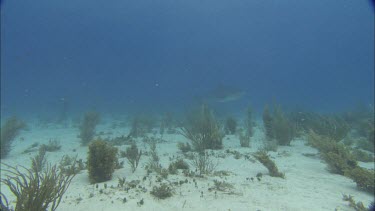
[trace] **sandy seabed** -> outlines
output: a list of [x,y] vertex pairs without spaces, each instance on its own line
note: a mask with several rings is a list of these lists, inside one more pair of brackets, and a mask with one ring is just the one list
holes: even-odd
[[[124,167],[115,171],[112,180],[95,185],[90,184],[87,170],[83,170],[74,178],[61,203],[57,211],[80,211],[93,210],[97,211],[130,210],[170,211],[181,210],[216,210],[220,211],[283,210],[293,211],[302,210],[353,210],[342,198],[342,194],[352,195],[356,201],[362,201],[366,207],[374,200],[374,195],[358,190],[355,183],[350,179],[340,175],[330,173],[327,169],[326,164],[317,156],[305,156],[304,153],[313,153],[317,154],[317,150],[305,145],[306,141],[301,139],[292,141],[291,146],[279,147],[277,152],[268,152],[281,172],[285,173],[285,179],[270,177],[266,168],[261,164],[252,159],[246,159],[263,146],[264,133],[261,127],[256,127],[250,148],[242,148],[236,135],[227,135],[223,142],[224,146],[223,150],[214,150],[212,157],[218,164],[215,171],[229,171],[229,176],[205,176],[201,178],[193,178],[184,176],[181,171],[176,175],[169,175],[164,183],[170,183],[173,188],[173,196],[163,200],[157,199],[150,194],[152,187],[159,184],[156,180],[157,175],[153,172],[146,180],[142,180],[146,174],[145,166],[150,156],[142,156],[138,169],[133,173],[125,158],[118,159],[124,162]],[[34,152],[26,154],[22,153],[28,147],[35,142],[47,144],[50,139],[57,139],[61,145],[61,150],[54,152],[47,152],[47,161],[57,165],[64,155],[77,156],[86,162],[88,147],[80,146],[78,128],[69,127],[63,128],[51,125],[47,128],[29,127],[29,131],[23,131],[14,142],[14,146],[8,157],[1,162],[12,165],[22,165],[29,167],[31,162],[30,158],[38,153]],[[162,142],[157,144],[157,150],[162,167],[167,168],[173,158],[184,156],[177,148],[177,142],[189,142],[186,138],[178,134],[164,134]],[[103,138],[121,136],[129,133],[129,128],[120,128],[112,129],[109,124],[103,124],[97,127],[97,132],[104,132]],[[141,188],[135,188],[127,191],[118,187],[118,178],[125,177],[127,182],[139,179]],[[234,187],[227,191],[210,191],[214,184],[214,180],[229,182]],[[13,207],[16,200],[6,186],[2,185],[1,190],[8,198]],[[139,148],[147,152],[150,148],[139,139],[137,143]],[[226,153],[227,148],[231,151],[238,151],[241,155],[238,159],[231,153]],[[374,163],[359,163],[363,167],[374,169]],[[187,180],[188,182],[181,185],[172,185],[174,183]],[[256,177],[257,173],[264,174],[259,182]],[[129,145],[119,146],[119,150],[125,150]],[[5,177],[5,172],[1,170],[1,176]],[[143,205],[138,204],[143,199]],[[7,168],[1,164],[2,169]],[[190,164],[190,160],[184,159]],[[160,138],[158,133],[155,137]],[[122,201],[126,197],[126,202]]]

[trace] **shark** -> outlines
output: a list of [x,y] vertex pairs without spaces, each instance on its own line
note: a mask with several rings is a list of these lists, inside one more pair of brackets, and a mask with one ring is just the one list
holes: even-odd
[[207,93],[207,95],[203,98],[210,101],[212,101],[222,103],[230,102],[239,100],[240,99],[245,95],[245,92],[233,86],[223,85],[221,84],[219,85]]

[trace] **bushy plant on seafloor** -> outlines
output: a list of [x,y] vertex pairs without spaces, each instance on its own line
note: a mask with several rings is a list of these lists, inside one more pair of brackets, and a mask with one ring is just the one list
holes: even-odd
[[250,147],[250,136],[246,134],[244,135],[243,133],[239,133],[240,146],[243,147]]
[[374,106],[362,105],[357,106],[359,107],[352,109],[354,110],[344,112],[341,116],[350,126],[350,128],[354,130],[352,131],[357,135],[361,137],[367,137],[369,132],[373,129],[374,129],[374,125],[375,121],[374,119],[375,111]]
[[73,174],[77,174],[81,171],[85,169],[86,169],[86,167],[82,159],[79,159],[77,160],[78,155],[71,157],[68,155],[64,155],[60,161],[59,166],[60,171],[64,174],[69,175]]
[[262,117],[263,121],[263,123],[265,130],[265,135],[266,137],[270,142],[273,138],[274,140],[274,134],[272,126],[273,124],[273,118],[270,111],[269,107],[266,105],[264,109]]
[[278,145],[290,145],[290,143],[296,135],[296,132],[294,124],[290,121],[288,117],[282,110],[280,106],[275,106],[273,112],[270,112],[270,111],[267,106],[266,106],[263,113],[263,122],[265,129],[266,137],[268,141],[272,141],[274,139],[276,140]]
[[[64,174],[59,171],[56,165],[47,164],[46,168],[42,170],[29,169],[21,166],[15,167],[6,164],[2,164],[8,168],[1,169],[5,174],[5,176],[1,178],[1,183],[9,188],[16,198],[16,204],[14,210],[16,211],[45,211],[50,210],[52,211],[56,210],[59,205],[75,174],[67,175]],[[2,199],[1,204],[1,210],[12,210],[9,205],[8,201],[3,193],[0,193]]]
[[319,128],[322,128],[316,132],[319,133],[323,135],[326,135],[338,142],[345,138],[351,129],[349,124],[340,116],[336,115],[331,115],[333,116],[323,116],[323,117],[319,122],[323,125]]
[[252,137],[253,135],[253,128],[254,126],[252,114],[252,109],[250,105],[247,109],[245,122],[246,134],[248,137]]
[[215,190],[223,192],[228,192],[235,188],[234,187],[233,185],[225,181],[220,181],[215,179],[213,182],[214,182],[214,186],[211,188],[208,189],[211,190]]
[[232,117],[228,117],[225,122],[225,133],[228,134],[235,134],[237,127],[237,123],[236,119]]
[[270,176],[275,177],[285,178],[285,175],[279,171],[274,161],[272,161],[266,151],[259,151],[255,153],[254,152],[253,156],[268,169]]
[[170,174],[176,174],[179,172],[176,170],[180,169],[184,170],[188,170],[189,168],[189,164],[185,162],[182,158],[179,158],[179,159],[169,164],[168,170]]
[[194,111],[188,115],[187,120],[184,125],[181,129],[182,131],[182,135],[184,136],[192,142],[193,147],[195,151],[202,152],[206,149],[222,149],[222,141],[224,136],[221,130],[218,122],[210,109],[206,105],[202,105],[199,109]]
[[351,153],[349,149],[342,144],[337,142],[333,139],[329,137],[316,134],[315,132],[311,130],[308,135],[308,144],[318,149],[320,153],[322,158],[327,164],[330,171],[337,174],[344,175],[345,172],[358,167],[357,161],[356,161],[354,156]]
[[201,152],[196,155],[195,155],[191,163],[192,165],[196,170],[199,174],[201,176],[205,174],[209,174],[213,172],[216,168],[218,165],[218,163],[212,160],[207,152]]
[[334,140],[328,137],[320,136],[312,131],[311,130],[308,136],[308,141],[310,145],[317,148],[321,154],[321,156],[328,166],[330,171],[334,173],[340,174],[350,178],[356,183],[358,188],[362,190],[367,191],[374,194],[375,186],[375,171],[366,169],[359,166],[355,158],[347,148],[342,144],[338,143]]
[[166,133],[169,134],[175,133],[176,122],[177,122],[172,112],[165,112],[164,114],[163,112],[160,122],[160,128],[159,130],[160,134],[164,134],[165,131]]
[[366,131],[361,133],[365,133],[364,137],[359,139],[358,139],[357,143],[356,143],[359,148],[372,152],[374,152],[375,150],[375,129],[374,120],[369,120],[371,121],[367,121],[367,125],[363,127],[365,127],[366,128],[362,130]]
[[89,142],[93,140],[95,133],[95,129],[100,120],[100,116],[99,113],[93,111],[85,113],[84,117],[79,127],[80,131],[79,137],[81,140],[81,145],[85,146],[90,143]]
[[375,172],[374,170],[370,170],[360,167],[356,167],[356,168],[348,170],[345,172],[345,176],[349,177],[350,178],[355,182],[356,182],[358,188],[360,189],[368,192],[374,194],[375,188]]
[[299,134],[306,133],[312,130],[317,134],[326,136],[338,142],[345,138],[349,132],[351,128],[349,124],[345,120],[342,116],[338,115],[322,115],[317,113],[309,112],[291,112],[290,117],[296,125]]
[[146,135],[146,133],[147,133],[151,132],[156,123],[156,119],[151,115],[143,115],[137,114],[133,119],[131,123],[131,129],[129,135],[131,137],[137,138],[138,137],[142,137]]
[[349,202],[349,206],[353,208],[354,210],[359,211],[373,211],[373,210],[370,206],[368,210],[365,206],[364,206],[362,202],[356,202],[353,197],[354,196],[348,195],[343,194],[343,201],[345,201]]
[[12,117],[6,120],[6,121],[1,128],[0,151],[0,158],[2,159],[6,157],[9,153],[12,147],[12,143],[16,137],[22,129],[25,129],[26,125],[23,121],[20,120],[16,117]]
[[171,197],[173,195],[173,191],[171,187],[164,183],[159,186],[154,186],[150,193],[155,197],[159,199],[165,199]]
[[296,135],[295,127],[291,121],[290,121],[286,115],[281,109],[281,107],[276,107],[274,112],[273,127],[274,134],[277,141],[279,145],[290,145],[290,143]]
[[374,162],[375,158],[373,154],[371,153],[366,152],[365,150],[361,150],[356,148],[352,149],[351,148],[351,152],[354,157],[357,161],[364,162]]
[[100,139],[98,139],[91,142],[89,146],[88,157],[87,163],[90,182],[95,183],[106,181],[111,179],[117,163],[118,163],[117,153],[118,149],[110,145],[106,142]]
[[132,171],[134,173],[138,166],[140,158],[142,154],[142,150],[138,150],[138,148],[136,144],[134,143],[132,143],[131,146],[126,149],[125,156],[127,159],[129,164],[131,165]]
[[238,134],[240,142],[240,146],[243,147],[250,147],[250,144],[251,138],[253,135],[253,129],[254,125],[252,117],[252,109],[250,106],[247,108],[246,117],[244,123],[244,127],[245,131],[244,131],[240,129],[238,132]]
[[190,152],[192,150],[190,145],[191,144],[187,143],[178,142],[177,145],[178,149],[183,153]]

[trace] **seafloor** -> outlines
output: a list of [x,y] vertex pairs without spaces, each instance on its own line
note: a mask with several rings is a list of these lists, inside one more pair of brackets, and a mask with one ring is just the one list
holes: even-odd
[[[361,201],[366,207],[373,201],[374,196],[358,189],[355,182],[348,178],[328,171],[326,165],[320,158],[317,150],[307,145],[305,139],[296,139],[291,142],[291,146],[279,146],[277,152],[270,151],[269,154],[276,163],[280,171],[285,174],[285,179],[269,176],[267,169],[253,158],[252,154],[263,147],[264,131],[261,121],[256,123],[250,149],[241,147],[238,137],[234,135],[226,135],[223,142],[224,146],[222,150],[215,150],[209,152],[217,166],[214,173],[200,177],[187,177],[180,170],[174,175],[170,174],[161,182],[170,184],[173,189],[173,196],[165,199],[157,199],[150,194],[152,187],[160,182],[157,174],[152,173],[145,179],[146,172],[145,167],[150,155],[146,153],[141,157],[139,166],[133,174],[125,158],[120,158],[124,163],[123,168],[115,170],[112,180],[94,185],[89,183],[88,170],[83,170],[74,178],[57,211],[116,210],[218,210],[226,211],[255,210],[352,210],[348,203],[342,200],[344,194],[353,196],[356,201]],[[13,144],[13,148],[8,156],[1,162],[11,165],[17,165],[30,166],[31,158],[36,155],[38,151],[23,153],[32,143],[47,144],[49,140],[57,140],[62,148],[55,152],[47,152],[47,161],[57,165],[65,154],[83,160],[87,160],[88,146],[80,146],[79,133],[79,128],[73,123],[64,126],[52,124],[34,124],[28,121],[28,130],[22,131]],[[160,135],[159,131],[155,129],[146,136],[153,137],[158,141],[156,150],[159,156],[162,167],[167,168],[170,162],[180,157],[191,163],[176,146],[178,142],[189,142],[186,138],[178,133],[176,128],[175,133]],[[113,127],[113,123],[118,120],[106,119],[96,129],[98,135],[103,138],[111,138],[128,134],[130,129],[129,125]],[[128,182],[139,180],[137,187],[128,190],[118,187],[118,178],[124,178]],[[136,138],[137,146],[144,152],[149,151],[149,144],[143,142],[141,138]],[[214,189],[214,181],[224,181],[230,184],[227,188],[220,190]],[[15,198],[3,184],[0,190],[8,197],[13,207]],[[360,166],[373,169],[374,163],[360,163]],[[119,150],[125,150],[129,145],[118,146]],[[259,173],[263,174],[262,178],[255,177]],[[0,175],[4,178],[6,172],[2,171]],[[2,164],[1,169],[7,168]]]

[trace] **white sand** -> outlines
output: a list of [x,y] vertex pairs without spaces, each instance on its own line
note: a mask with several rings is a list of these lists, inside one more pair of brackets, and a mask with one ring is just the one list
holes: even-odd
[[[173,182],[188,179],[189,183],[181,186],[174,186],[174,195],[170,198],[163,200],[156,199],[149,193],[153,186],[157,184],[155,172],[145,181],[141,181],[146,174],[144,166],[150,157],[142,156],[140,165],[135,173],[131,173],[130,166],[124,158],[119,159],[125,163],[124,168],[115,171],[112,180],[105,182],[108,187],[104,190],[104,183],[100,183],[98,189],[93,185],[89,183],[87,170],[82,171],[74,178],[57,211],[88,210],[102,211],[109,210],[155,210],[159,211],[178,210],[220,210],[224,211],[263,210],[352,210],[342,199],[342,194],[351,194],[356,201],[362,201],[366,206],[372,201],[374,196],[365,192],[358,190],[355,183],[344,176],[332,174],[327,171],[326,166],[318,157],[306,157],[301,153],[317,153],[315,149],[304,145],[304,140],[294,140],[291,147],[279,147],[277,152],[270,152],[271,156],[275,161],[280,171],[285,173],[286,179],[270,177],[266,168],[257,162],[252,162],[243,158],[235,159],[233,155],[225,153],[226,149],[236,150],[244,154],[250,154],[262,146],[263,133],[260,129],[256,129],[250,148],[240,148],[238,139],[234,136],[227,136],[224,140],[224,150],[214,151],[216,159],[219,163],[216,170],[224,170],[232,172],[230,176],[222,177],[208,176],[204,178],[195,178],[198,188],[194,185],[193,178],[184,177],[181,172],[177,175],[169,175],[166,181]],[[73,156],[78,154],[78,158],[87,159],[87,147],[82,147],[77,136],[78,128],[56,128],[52,127],[42,129],[38,128],[32,128],[28,131],[23,131],[14,143],[14,147],[7,158],[1,161],[13,165],[19,164],[30,167],[30,158],[37,153],[21,154],[24,150],[34,142],[47,143],[49,139],[58,139],[63,147],[60,151],[47,153],[48,162],[58,163],[63,155]],[[169,157],[183,155],[178,150],[176,144],[186,140],[182,135],[164,135],[165,142],[157,144],[157,150],[163,167],[167,168],[170,162]],[[144,193],[137,188],[128,191],[117,188],[118,177],[126,177],[126,181],[141,180],[140,185],[148,190]],[[234,187],[232,194],[217,191],[217,195],[207,189],[213,186],[214,179],[231,183]],[[125,128],[111,129],[109,125],[101,125],[97,131],[112,132],[111,137],[127,134],[129,129]],[[13,204],[15,199],[7,188],[2,184],[1,190]],[[264,175],[259,183],[255,176],[259,171]],[[142,150],[148,150],[141,141],[138,145]],[[138,207],[137,203],[144,198],[144,205]],[[364,165],[371,168],[374,163],[368,163]],[[121,146],[120,150],[124,150],[128,146]],[[127,202],[123,203],[123,197],[127,197]],[[254,177],[254,181],[245,179]],[[2,170],[1,174],[2,178],[5,174]],[[103,189],[103,193],[100,193],[99,189]],[[219,157],[227,155],[224,159]],[[1,169],[6,167],[2,164]]]

